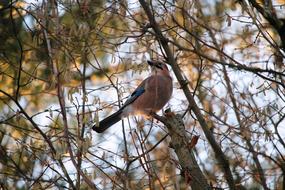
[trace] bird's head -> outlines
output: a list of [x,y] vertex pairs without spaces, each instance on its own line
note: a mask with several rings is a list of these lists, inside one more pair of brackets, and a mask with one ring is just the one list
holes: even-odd
[[167,66],[164,62],[151,60],[149,60],[147,61],[149,65],[150,65],[152,69],[152,73],[158,75],[165,75],[169,76],[169,70]]

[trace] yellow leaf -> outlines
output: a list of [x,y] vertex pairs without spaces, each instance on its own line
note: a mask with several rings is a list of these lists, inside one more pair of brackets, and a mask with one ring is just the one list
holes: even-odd
[[26,156],[25,155],[22,159],[23,162],[27,162],[28,161],[28,157]]
[[70,157],[70,154],[69,153],[65,153],[61,155],[64,157]]
[[14,139],[19,139],[23,136],[22,135],[19,131],[16,130],[12,132],[11,135]]

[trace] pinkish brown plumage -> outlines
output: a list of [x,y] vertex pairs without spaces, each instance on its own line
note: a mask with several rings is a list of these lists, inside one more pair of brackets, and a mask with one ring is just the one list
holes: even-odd
[[[172,80],[170,76],[169,77],[161,76],[150,76],[146,81],[145,89],[145,93],[137,98],[136,101],[134,101],[132,105],[133,109],[137,110],[142,113],[144,114],[148,114],[150,112],[156,112],[162,109],[164,105],[168,102],[172,94],[172,84]],[[171,84],[171,85],[164,85],[166,84]]]
[[171,97],[173,89],[172,80],[171,75],[170,77],[169,71],[165,63],[158,61],[148,61],[148,63],[152,68],[152,74],[141,83],[132,94],[131,96],[118,111],[114,113],[108,117],[99,122],[99,126],[92,126],[93,130],[100,133],[104,131],[123,118],[129,115],[134,115],[141,114],[148,115],[152,112],[156,112],[162,109],[167,102],[168,102]]

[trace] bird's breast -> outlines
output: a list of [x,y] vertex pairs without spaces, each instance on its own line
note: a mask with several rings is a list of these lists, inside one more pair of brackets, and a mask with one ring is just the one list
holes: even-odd
[[152,76],[147,79],[147,80],[145,88],[145,92],[139,97],[135,101],[132,106],[136,112],[141,113],[145,113],[154,112],[158,111],[163,108],[164,105],[168,102],[171,97],[173,89],[172,80],[170,76]]

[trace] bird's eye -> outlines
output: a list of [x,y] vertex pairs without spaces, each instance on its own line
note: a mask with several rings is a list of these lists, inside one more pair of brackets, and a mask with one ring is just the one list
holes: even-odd
[[162,70],[163,70],[163,66],[162,63],[159,63],[155,66],[158,68]]

